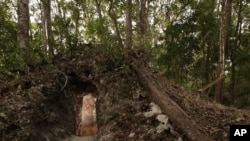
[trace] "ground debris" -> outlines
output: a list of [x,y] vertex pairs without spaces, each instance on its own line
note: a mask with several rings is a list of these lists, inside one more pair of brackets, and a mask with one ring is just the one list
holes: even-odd
[[[0,91],[0,139],[7,141],[16,140],[20,141],[33,140],[39,141],[48,140],[64,140],[77,141],[78,137],[74,135],[76,130],[76,109],[77,97],[83,93],[93,92],[98,94],[96,103],[98,132],[95,138],[99,141],[128,140],[154,141],[155,140],[186,141],[187,139],[181,130],[175,124],[171,123],[166,115],[160,110],[154,107],[149,93],[141,84],[136,72],[131,68],[130,63],[123,59],[116,60],[106,55],[102,55],[97,51],[90,48],[86,50],[79,50],[61,55],[62,54],[58,54],[53,61],[53,66],[45,66],[41,69],[35,70],[17,80],[10,80],[7,82],[1,82]],[[217,140],[224,140],[228,138],[229,125],[234,124],[250,124],[249,114],[249,110],[239,110],[231,107],[219,106],[195,92],[189,91],[166,79],[161,76],[151,73],[148,67],[148,73],[152,75],[154,82],[186,112],[188,116],[198,124],[201,128],[200,130]]]

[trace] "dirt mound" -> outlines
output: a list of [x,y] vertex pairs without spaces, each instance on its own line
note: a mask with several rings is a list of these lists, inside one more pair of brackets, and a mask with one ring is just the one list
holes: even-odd
[[[60,140],[74,134],[76,129],[76,112],[77,96],[90,92],[97,93],[97,118],[99,130],[97,135],[96,140],[174,140],[186,140],[185,136],[174,124],[171,124],[175,130],[165,129],[161,132],[156,131],[160,121],[156,120],[156,115],[151,117],[145,117],[144,113],[150,110],[150,106],[151,100],[148,91],[142,86],[141,81],[136,72],[131,66],[131,62],[125,60],[123,56],[112,56],[100,54],[99,51],[88,46],[83,47],[66,54],[55,56],[53,65],[42,67],[16,80],[5,82],[1,82],[0,91],[0,138],[4,140],[42,140]],[[191,118],[194,121],[200,126],[202,130],[216,140],[223,140],[228,138],[229,124],[249,124],[249,112],[237,110],[233,108],[227,108],[211,102],[205,97],[194,92],[188,91],[173,83],[159,76],[155,73],[149,72],[162,90],[184,109]]]
[[245,110],[237,109],[233,107],[227,107],[217,103],[213,102],[210,98],[195,91],[188,90],[164,78],[154,75],[158,85],[162,91],[163,90],[169,96],[189,115],[191,120],[192,120],[199,125],[200,130],[204,132],[210,136],[215,140],[221,141],[221,140],[225,141],[229,140],[229,129],[230,125],[239,124],[250,124],[250,110]]

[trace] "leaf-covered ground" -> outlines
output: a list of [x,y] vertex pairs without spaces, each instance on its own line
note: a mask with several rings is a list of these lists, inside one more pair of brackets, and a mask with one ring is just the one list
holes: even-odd
[[[40,66],[32,71],[16,80],[0,81],[0,138],[5,141],[19,140],[23,141],[32,140],[49,140],[53,141],[60,140],[75,133],[76,125],[76,118],[75,107],[77,103],[77,96],[87,92],[92,92],[97,94],[97,117],[99,129],[96,139],[104,141],[111,140],[116,140],[153,141],[158,140],[177,141],[186,140],[185,136],[174,124],[169,121],[173,130],[167,129],[162,132],[158,132],[158,127],[160,123],[156,118],[157,114],[151,117],[145,117],[144,113],[150,111],[150,103],[152,102],[147,91],[143,88],[137,75],[131,66],[131,62],[118,55],[119,56],[102,55],[90,47],[85,46],[68,54],[54,56],[53,65]],[[250,115],[248,110],[240,110],[230,107],[226,107],[212,102],[204,96],[195,92],[189,91],[162,77],[156,73],[151,72],[149,71],[152,75],[160,88],[185,110],[192,120],[198,124],[201,130],[210,136],[215,140],[227,140],[229,135],[229,125],[234,124],[250,124]]]

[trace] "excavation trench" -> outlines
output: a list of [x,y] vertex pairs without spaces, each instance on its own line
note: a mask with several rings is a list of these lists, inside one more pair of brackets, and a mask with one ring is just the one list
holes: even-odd
[[73,89],[75,90],[74,107],[72,107],[75,113],[75,129],[74,134],[70,136],[63,140],[64,141],[79,141],[77,140],[86,141],[93,141],[95,140],[98,129],[97,123],[96,108],[96,103],[97,97],[96,86],[90,82],[86,82],[84,81],[82,82],[78,81],[74,83],[78,84],[76,85],[72,82],[70,83],[74,85]]
[[76,112],[76,125],[75,134],[65,139],[64,141],[79,141],[77,140],[86,141],[94,141],[97,133],[98,129],[96,118],[96,94],[92,93],[83,93],[79,95],[77,95],[76,100],[75,109],[74,109]]

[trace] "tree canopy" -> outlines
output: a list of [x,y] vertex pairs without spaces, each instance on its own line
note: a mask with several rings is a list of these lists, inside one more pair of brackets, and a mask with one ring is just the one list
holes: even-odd
[[[118,63],[123,60],[127,50],[132,50],[136,52],[141,49],[149,53],[150,66],[157,71],[162,72],[163,76],[181,84],[190,89],[196,90],[201,89],[203,94],[214,98],[218,102],[235,105],[241,107],[250,104],[249,85],[250,77],[249,73],[250,65],[250,9],[249,0],[223,0],[219,1],[213,0],[173,0],[169,1],[155,0],[128,0],[124,1],[116,0],[78,0],[72,1],[64,0],[18,1],[0,0],[0,11],[0,80],[15,79],[37,67],[47,64],[53,64],[56,55],[70,52],[87,44],[104,54],[113,57],[113,61]],[[28,2],[28,5],[23,2]]]

